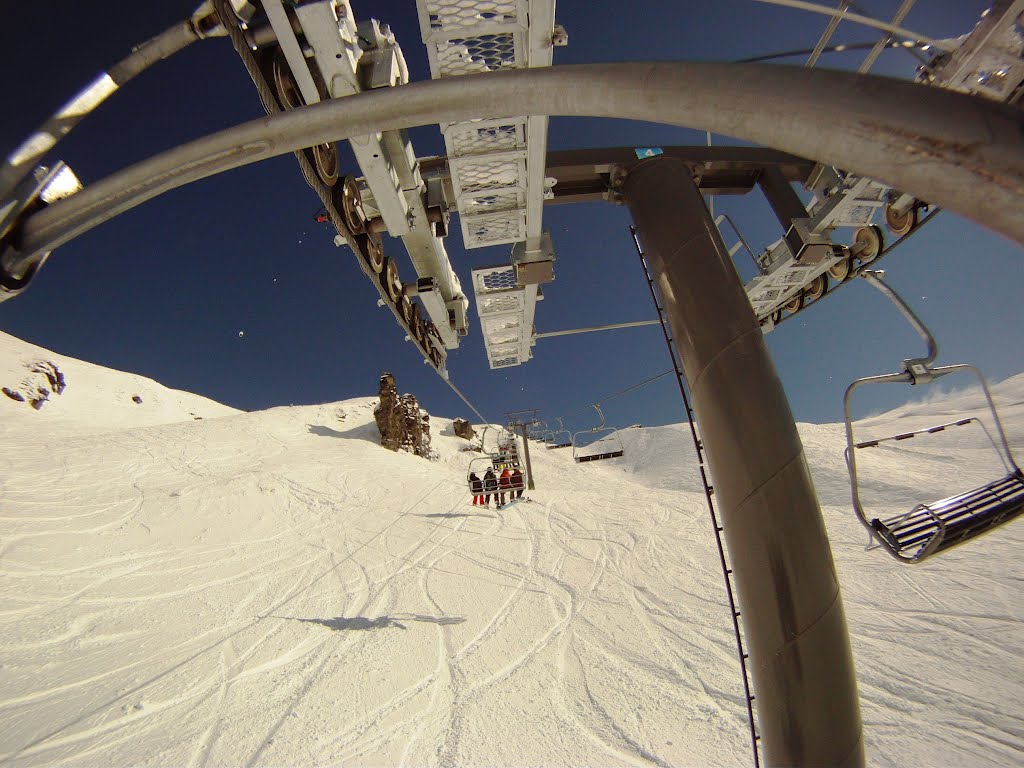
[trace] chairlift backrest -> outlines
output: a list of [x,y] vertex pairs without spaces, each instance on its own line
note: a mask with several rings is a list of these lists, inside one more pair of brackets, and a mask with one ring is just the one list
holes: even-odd
[[[929,331],[891,287],[882,282],[880,272],[866,271],[861,274],[875,287],[892,300],[927,344],[929,353],[924,357],[905,360],[900,372],[857,379],[847,388],[844,398],[844,417],[847,439],[846,456],[854,509],[859,519],[873,537],[901,562],[919,563],[932,555],[968,540],[1016,517],[1024,510],[1024,477],[1012,454],[985,378],[977,368],[966,364],[933,366],[938,349]],[[881,442],[907,440],[918,436],[931,435],[978,421],[974,418],[960,419],[928,428],[902,432],[893,436],[860,442],[856,442],[851,415],[851,399],[854,391],[865,384],[894,383],[926,385],[954,372],[969,372],[978,379],[995,428],[996,436],[985,430],[1007,473],[1004,477],[940,500],[916,505],[908,512],[884,519],[869,517],[861,501],[857,467],[857,451],[878,447]]]

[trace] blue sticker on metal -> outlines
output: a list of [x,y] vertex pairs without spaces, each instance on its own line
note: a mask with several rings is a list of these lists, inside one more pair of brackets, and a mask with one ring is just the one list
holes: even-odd
[[663,154],[663,150],[661,148],[653,147],[647,148],[635,148],[634,150],[637,157],[641,159]]

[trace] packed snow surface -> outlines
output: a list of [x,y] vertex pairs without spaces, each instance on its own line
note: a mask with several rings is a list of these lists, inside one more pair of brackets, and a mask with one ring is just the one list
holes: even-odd
[[[475,454],[443,418],[432,417],[436,463],[377,446],[371,398],[245,414],[148,380],[61,357],[0,334],[0,383],[16,391],[40,361],[57,366],[67,385],[38,408],[0,395],[0,763],[6,766],[74,765],[659,766],[751,765],[752,760],[742,684],[716,545],[686,425],[622,430],[623,458],[576,465],[569,450],[531,446],[537,489],[504,509],[474,507],[464,479]],[[866,536],[850,509],[842,425],[800,425],[838,568],[855,653],[869,765],[1008,766],[1024,763],[1023,523],[1017,521],[917,566],[902,566],[880,550],[865,551]],[[996,478],[1003,472],[982,431],[965,426],[930,439],[888,444],[862,459],[867,502],[887,514]],[[979,411],[984,403],[975,389],[862,421],[858,429],[897,432]],[[1014,449],[1024,455],[1024,375],[993,388]]]

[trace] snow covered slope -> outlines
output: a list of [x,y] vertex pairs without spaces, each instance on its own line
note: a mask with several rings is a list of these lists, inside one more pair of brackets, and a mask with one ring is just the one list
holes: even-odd
[[[66,374],[67,389],[38,410],[4,397],[0,406],[0,765],[63,765],[750,765],[751,759],[741,683],[718,558],[685,426],[624,430],[622,459],[575,465],[569,449],[531,451],[538,488],[505,509],[473,507],[463,479],[473,454],[443,418],[432,417],[436,463],[377,446],[371,398],[243,414],[133,376],[96,368],[0,337],[2,384],[18,378],[24,362],[52,361]],[[850,510],[839,425],[804,425],[801,429],[817,483],[842,582],[858,671],[870,765],[1002,766],[1019,763],[1024,752],[1022,525],[1019,521],[918,567],[901,566],[880,551],[864,552],[865,535]],[[881,509],[903,509],[915,486],[929,496],[940,476],[970,481],[983,436],[965,433],[915,466],[919,447],[880,451],[868,483]],[[1018,454],[1024,453],[1024,376],[996,388]],[[905,408],[906,415],[942,411],[947,403],[928,403]],[[955,405],[975,408],[978,398],[967,392]]]
[[[0,396],[0,430],[66,430],[79,434],[227,415],[238,411],[203,397],[167,388],[145,377],[111,370],[53,353],[0,332],[0,386],[4,391]],[[37,399],[37,409],[30,403]]]

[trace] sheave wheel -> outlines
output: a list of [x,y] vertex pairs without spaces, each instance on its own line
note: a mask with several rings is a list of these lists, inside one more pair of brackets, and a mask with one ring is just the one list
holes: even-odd
[[399,312],[407,324],[411,323],[412,313],[412,301],[408,296],[404,295],[399,299],[398,306]]
[[325,185],[331,187],[335,185],[338,179],[339,165],[339,158],[337,146],[334,142],[330,143],[317,145],[312,148],[315,168],[320,179]]
[[820,298],[827,290],[827,280],[824,274],[814,278],[804,289],[804,294],[807,299],[816,300]]
[[863,265],[872,262],[880,255],[883,248],[884,240],[880,228],[875,225],[871,225],[857,230],[851,250],[856,253],[856,257]]
[[382,242],[380,236],[374,233],[364,233],[356,237],[361,253],[364,259],[374,272],[379,275],[384,270],[384,255]]
[[273,83],[278,100],[284,110],[290,110],[303,104],[302,97],[283,51],[279,48],[273,54],[272,71]]
[[852,267],[851,260],[849,257],[845,257],[828,268],[828,275],[839,283],[845,280],[849,277]]
[[902,236],[908,234],[916,225],[918,221],[918,208],[913,206],[901,214],[896,213],[890,205],[886,205],[885,210],[885,222],[887,227],[891,233],[897,236]]
[[419,304],[415,302],[412,306],[412,321],[410,324],[410,330],[412,331],[413,337],[417,342],[421,342],[424,337],[424,323]]
[[436,330],[432,321],[426,320],[424,323],[424,329],[423,338],[421,342],[421,346],[428,354],[433,348],[431,341],[431,337],[436,336]]
[[397,264],[394,258],[385,257],[384,261],[385,265],[380,277],[381,282],[387,294],[393,303],[398,303],[402,295],[402,284],[399,273]]
[[365,232],[366,215],[363,209],[359,184],[353,176],[346,176],[341,189],[340,202],[339,207],[349,231],[356,235]]
[[791,314],[798,312],[803,307],[804,301],[804,296],[803,292],[800,292],[784,305],[784,309]]

